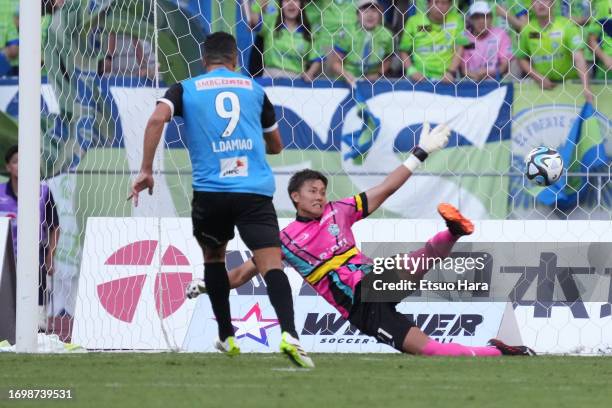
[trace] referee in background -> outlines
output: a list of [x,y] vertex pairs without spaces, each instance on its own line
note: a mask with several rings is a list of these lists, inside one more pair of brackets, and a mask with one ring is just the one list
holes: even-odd
[[152,195],[154,182],[152,171],[154,155],[162,135],[165,123],[177,115],[184,119],[183,135],[188,149],[192,166],[194,196],[192,203],[193,233],[203,251],[205,267],[204,281],[218,325],[219,339],[215,345],[217,349],[230,355],[238,355],[240,351],[235,339],[231,319],[229,297],[229,283],[225,262],[226,245],[234,236],[235,226],[248,248],[254,253],[254,260],[266,283],[270,301],[278,317],[282,333],[280,348],[299,366],[311,367],[315,366],[299,343],[295,327],[291,288],[287,277],[282,269],[278,222],[272,200],[275,184],[273,173],[266,159],[266,154],[279,154],[283,147],[273,107],[261,86],[248,77],[235,72],[237,61],[237,46],[234,37],[224,32],[217,32],[208,36],[204,44],[204,62],[207,73],[172,85],[159,100],[145,128],[143,156],[140,172],[132,186],[131,195],[137,207],[139,192],[145,189]]

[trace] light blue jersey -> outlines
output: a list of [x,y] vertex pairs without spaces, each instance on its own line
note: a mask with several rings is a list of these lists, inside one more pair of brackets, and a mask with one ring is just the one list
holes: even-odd
[[262,87],[250,78],[223,68],[219,68],[200,76],[183,81],[171,87],[159,102],[167,103],[173,110],[173,116],[181,116],[184,120],[184,135],[192,164],[193,182],[194,191],[253,193],[272,197],[275,190],[274,176],[266,160],[266,147],[263,133],[273,131],[277,126],[272,105],[268,100]]

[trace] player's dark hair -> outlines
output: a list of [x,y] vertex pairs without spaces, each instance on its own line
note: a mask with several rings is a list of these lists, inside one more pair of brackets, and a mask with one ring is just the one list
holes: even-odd
[[203,50],[203,55],[206,65],[217,64],[233,64],[235,61],[237,53],[237,44],[235,38],[230,34],[221,31],[210,34],[205,40]]
[[[305,169],[293,174],[288,184],[288,193],[291,198],[291,194],[300,190],[300,189],[306,181],[316,180],[320,180],[327,187],[328,183],[328,179],[320,172],[315,170],[309,169]],[[295,202],[291,199],[293,204],[296,206]]]
[[5,154],[5,163],[8,164],[11,160],[14,155],[18,153],[18,145],[13,145],[9,147]]
[[[299,0],[300,13],[297,18],[303,29],[302,31],[302,35],[305,40],[310,43],[312,42],[311,35],[311,25],[305,11],[306,1],[304,0]],[[283,27],[282,20],[284,17],[282,9],[282,4],[284,0],[281,0],[279,8],[280,10],[277,16],[274,29],[274,35],[275,37],[279,35],[280,31]]]

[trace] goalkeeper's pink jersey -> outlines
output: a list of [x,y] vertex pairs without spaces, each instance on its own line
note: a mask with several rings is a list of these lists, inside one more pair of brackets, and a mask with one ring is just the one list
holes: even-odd
[[360,252],[356,246],[351,227],[354,223],[368,215],[366,193],[362,193],[352,197],[328,203],[320,219],[311,219],[298,216],[295,220],[281,231],[282,250],[285,259],[323,297],[331,304],[339,310],[344,318],[348,317],[353,300],[357,283],[363,278],[364,274],[371,270],[372,261]]

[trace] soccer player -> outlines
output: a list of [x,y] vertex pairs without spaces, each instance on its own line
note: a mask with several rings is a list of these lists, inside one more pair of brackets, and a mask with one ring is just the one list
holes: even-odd
[[226,245],[233,237],[236,226],[242,239],[253,252],[258,271],[266,282],[271,303],[275,310],[282,330],[281,350],[297,364],[304,367],[315,366],[300,345],[295,327],[290,282],[282,269],[278,222],[272,200],[275,187],[273,174],[266,160],[265,153],[278,154],[283,149],[273,107],[263,89],[251,79],[235,72],[237,61],[237,47],[234,37],[222,31],[209,35],[204,44],[204,61],[207,73],[171,86],[157,105],[145,129],[143,158],[140,173],[132,184],[132,196],[137,206],[139,192],[147,188],[152,195],[153,184],[152,167],[155,151],[160,140],[164,125],[174,116],[181,116],[184,121],[184,134],[192,165],[194,195],[192,203],[193,233],[203,251],[205,267],[204,280],[208,289],[212,308],[218,324],[219,338],[215,347],[229,355],[237,355],[240,350],[235,340],[230,312],[229,293],[230,289],[225,263]]
[[[340,312],[342,316],[364,333],[405,353],[424,355],[469,356],[534,355],[533,351],[524,346],[510,347],[498,340],[491,340],[489,346],[471,347],[455,343],[440,343],[430,338],[416,326],[411,319],[397,311],[395,302],[369,302],[361,299],[361,284],[365,276],[372,271],[372,262],[360,252],[356,245],[351,228],[354,223],[374,212],[384,201],[407,181],[419,165],[432,153],[443,147],[447,143],[450,130],[442,124],[430,132],[427,123],[421,133],[420,142],[405,163],[390,173],[382,183],[355,196],[334,202],[328,202],[326,196],[327,179],[321,173],[311,170],[304,170],[293,175],[288,186],[289,194],[297,209],[296,219],[281,231],[282,250],[286,261],[323,297]],[[441,204],[437,209],[446,222],[448,229],[435,235],[424,248],[410,255],[430,258],[443,258],[449,255],[453,245],[461,236],[471,234],[474,228],[472,223],[450,204]],[[240,287],[257,273],[255,264],[250,260],[229,272],[230,287]],[[194,282],[187,288],[187,294],[192,296],[206,291],[205,285]],[[410,272],[419,280],[427,271],[421,267]]]

